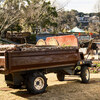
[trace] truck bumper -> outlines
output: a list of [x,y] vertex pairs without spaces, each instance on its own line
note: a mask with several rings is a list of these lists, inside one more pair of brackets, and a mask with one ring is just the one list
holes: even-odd
[[81,66],[86,65],[89,67],[96,67],[96,64],[93,64],[91,60],[82,60],[77,62],[77,66]]

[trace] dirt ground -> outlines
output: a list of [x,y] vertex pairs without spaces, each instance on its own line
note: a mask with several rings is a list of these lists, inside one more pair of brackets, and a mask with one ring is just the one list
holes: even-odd
[[7,87],[4,80],[4,76],[2,75],[0,75],[0,100],[90,100],[88,99],[93,100],[100,100],[100,73],[98,74],[91,74],[91,80],[89,84],[82,84],[80,78],[76,76],[66,76],[65,81],[63,82],[59,82],[57,79],[55,74],[49,74],[45,76],[48,78],[48,88],[47,88],[45,93],[36,95],[32,95],[28,94],[28,92],[24,89],[18,90],[20,89],[15,89],[7,88]]

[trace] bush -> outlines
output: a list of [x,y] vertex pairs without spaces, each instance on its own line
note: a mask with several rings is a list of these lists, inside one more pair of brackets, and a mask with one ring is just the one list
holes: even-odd
[[90,72],[95,73],[96,73],[100,72],[100,64],[97,64],[97,66],[93,68],[90,68]]
[[27,38],[28,42],[28,43],[33,44],[37,43],[36,42],[36,34],[32,34]]

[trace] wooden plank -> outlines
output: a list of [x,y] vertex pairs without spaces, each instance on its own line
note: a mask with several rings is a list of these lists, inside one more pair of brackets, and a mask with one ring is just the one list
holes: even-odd
[[0,57],[0,66],[5,66],[5,57]]
[[36,45],[46,45],[46,42],[42,39],[41,39],[37,41]]

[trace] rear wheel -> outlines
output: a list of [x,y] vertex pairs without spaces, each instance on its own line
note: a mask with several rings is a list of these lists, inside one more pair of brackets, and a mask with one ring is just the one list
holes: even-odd
[[88,83],[90,79],[90,74],[89,70],[87,66],[83,66],[81,69],[81,78],[83,83]]
[[57,75],[57,79],[60,81],[64,81],[65,75],[63,72],[58,72]]
[[[13,74],[7,74],[9,75],[5,75],[5,81],[8,87],[10,88],[17,89],[21,89],[22,85],[23,84],[20,84],[18,78],[15,79],[18,81],[14,82],[13,78],[15,78],[11,75]],[[16,82],[18,82],[19,84],[16,85]]]
[[43,93],[45,90],[47,86],[47,80],[45,76],[41,73],[32,73],[34,74],[30,74],[28,77],[27,84],[26,85],[28,92],[34,94]]

